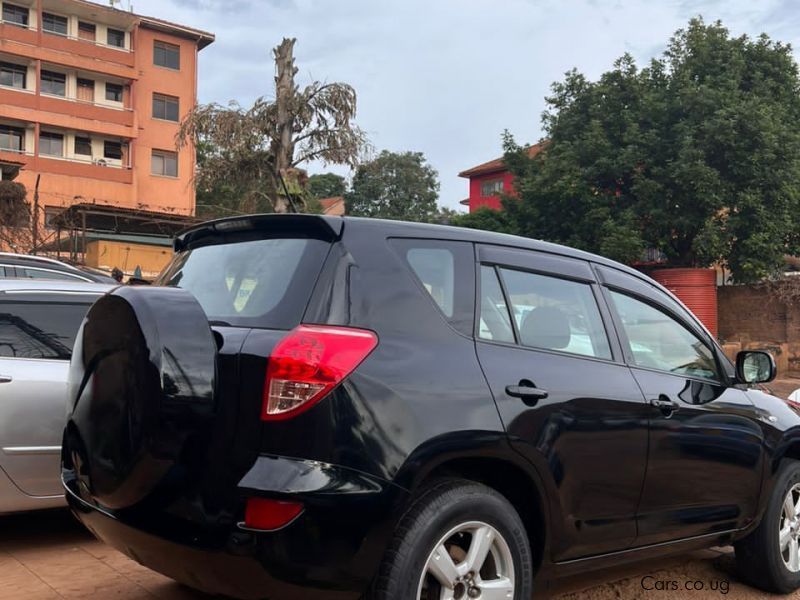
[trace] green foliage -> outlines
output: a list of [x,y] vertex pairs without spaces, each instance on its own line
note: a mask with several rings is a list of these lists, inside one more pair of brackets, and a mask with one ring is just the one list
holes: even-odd
[[307,189],[311,197],[318,199],[322,199],[334,197],[344,196],[346,189],[346,181],[343,177],[334,173],[327,173],[323,174],[315,174],[310,176],[308,180]]
[[14,252],[27,253],[33,249],[33,238],[31,224],[31,206],[26,200],[27,192],[25,186],[18,182],[7,180],[0,180],[0,248],[5,247]]
[[30,208],[26,200],[27,192],[25,187],[20,183],[8,180],[0,180],[0,226],[17,227],[29,221],[30,215]]
[[440,214],[437,207],[439,185],[437,172],[427,163],[423,154],[418,152],[395,153],[384,150],[376,159],[360,164],[355,172],[349,192],[345,194],[347,215],[426,222],[435,221]]
[[475,212],[459,214],[450,221],[450,225],[503,233],[516,233],[515,228],[507,212],[498,211],[487,207],[480,207]]
[[784,254],[800,252],[800,81],[790,47],[761,36],[754,40],[745,36],[734,38],[719,22],[708,25],[694,18],[686,29],[676,32],[663,56],[640,70],[628,54],[593,83],[574,70],[553,87],[543,119],[548,148],[532,159],[508,135],[505,139],[506,161],[515,175],[519,199],[503,199],[515,232],[571,245],[628,262],[637,259],[645,247],[661,249],[673,265],[706,267],[718,261],[728,266],[737,281],[751,281],[779,272]]
[[[271,204],[265,203],[248,203],[245,199],[249,197],[246,189],[238,185],[239,180],[235,178],[205,178],[196,180],[196,216],[206,219],[213,219],[242,214],[248,212],[267,211],[271,210]],[[217,157],[223,154],[222,150],[214,146],[211,142],[200,139],[196,146],[196,154],[198,171],[208,172],[209,157]]]

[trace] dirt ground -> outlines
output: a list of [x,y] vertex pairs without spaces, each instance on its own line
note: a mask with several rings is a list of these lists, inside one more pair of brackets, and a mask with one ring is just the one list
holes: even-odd
[[[94,539],[64,510],[0,518],[0,600],[118,599],[123,600],[209,600],[208,596],[181,587],[170,580],[139,565]],[[730,549],[717,549],[578,576],[561,582],[553,589],[536,597],[552,600],[608,600],[647,599],[690,600],[721,596],[737,600],[750,600],[769,597],[738,582],[735,575]],[[799,592],[792,599],[800,600]]]

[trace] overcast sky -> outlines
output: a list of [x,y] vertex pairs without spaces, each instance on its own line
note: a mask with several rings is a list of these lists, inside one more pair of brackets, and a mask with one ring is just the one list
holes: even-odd
[[[522,142],[536,142],[541,136],[540,117],[550,84],[574,67],[594,80],[622,54],[629,51],[640,64],[661,53],[672,33],[700,13],[707,21],[719,19],[736,35],[765,33],[800,48],[800,4],[794,0],[561,0],[132,0],[134,11],[214,32],[217,41],[200,53],[199,101],[224,103],[233,98],[246,105],[259,96],[272,96],[273,68],[270,50],[285,36],[297,37],[296,55],[301,85],[313,79],[348,82],[358,91],[358,124],[366,130],[376,149],[422,151],[440,175],[442,204],[454,208],[467,194],[467,181],[457,177],[457,172],[501,155],[501,132],[507,128]],[[323,172],[323,166],[311,165],[309,172]]]

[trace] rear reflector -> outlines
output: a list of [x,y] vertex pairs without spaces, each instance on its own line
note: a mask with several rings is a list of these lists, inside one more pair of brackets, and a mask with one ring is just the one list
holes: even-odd
[[244,524],[246,528],[268,531],[278,529],[285,526],[295,519],[303,511],[303,504],[296,502],[284,501],[262,498],[249,498],[247,501]]
[[300,325],[293,330],[276,345],[269,358],[264,393],[262,420],[281,420],[293,417],[309,409],[346,378],[375,348],[378,342],[376,334],[371,331],[346,327],[330,326]]

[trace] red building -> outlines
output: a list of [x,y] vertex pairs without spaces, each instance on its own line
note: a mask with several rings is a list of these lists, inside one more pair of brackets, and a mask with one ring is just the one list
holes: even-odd
[[[506,167],[502,157],[476,166],[461,172],[458,176],[469,179],[469,198],[461,201],[462,205],[469,206],[469,212],[474,212],[477,208],[485,206],[501,211],[500,193],[513,193],[513,176]],[[528,150],[529,156],[533,157],[541,151],[543,144],[532,145]]]

